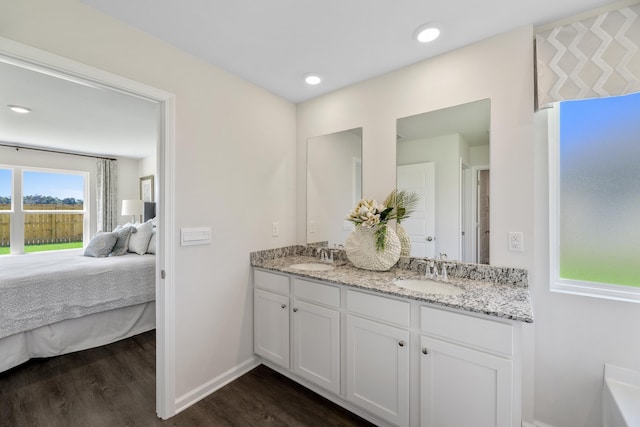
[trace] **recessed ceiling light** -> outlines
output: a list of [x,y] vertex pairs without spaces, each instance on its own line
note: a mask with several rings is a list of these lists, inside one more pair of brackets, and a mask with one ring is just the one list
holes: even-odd
[[428,23],[430,24],[425,24],[419,27],[414,33],[414,38],[422,43],[427,43],[436,40],[440,35],[440,30],[434,23]]
[[314,73],[306,74],[304,79],[307,84],[312,85],[316,85],[322,82],[322,78],[318,75]]
[[8,105],[7,107],[14,112],[22,114],[26,114],[31,112],[32,110],[29,108],[17,105]]

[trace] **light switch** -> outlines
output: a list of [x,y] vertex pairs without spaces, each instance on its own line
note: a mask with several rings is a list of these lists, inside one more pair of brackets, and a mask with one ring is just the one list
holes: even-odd
[[181,228],[181,246],[202,245],[211,244],[211,227],[192,227],[188,228]]

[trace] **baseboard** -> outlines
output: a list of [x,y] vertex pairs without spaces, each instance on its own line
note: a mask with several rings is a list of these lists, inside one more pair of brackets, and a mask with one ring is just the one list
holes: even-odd
[[258,357],[255,356],[242,363],[226,371],[220,375],[214,378],[191,391],[177,398],[175,402],[175,415],[184,410],[238,378],[258,366],[261,362]]
[[536,420],[532,423],[530,423],[523,421],[522,423],[522,427],[553,427],[552,425],[541,422]]

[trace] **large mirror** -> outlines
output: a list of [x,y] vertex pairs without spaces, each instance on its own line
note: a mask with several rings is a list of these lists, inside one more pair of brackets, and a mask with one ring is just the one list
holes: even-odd
[[362,197],[362,128],[356,128],[326,135],[309,138],[307,144],[307,243],[312,244],[333,247],[343,245],[347,236],[353,228],[353,223],[345,220],[349,212]]
[[412,216],[401,223],[411,238],[411,255],[422,257],[445,257],[450,260],[488,264],[490,255],[489,238],[490,205],[489,201],[490,165],[489,149],[490,145],[490,100],[486,99],[466,104],[403,118],[397,120],[397,188],[419,193],[420,201]]

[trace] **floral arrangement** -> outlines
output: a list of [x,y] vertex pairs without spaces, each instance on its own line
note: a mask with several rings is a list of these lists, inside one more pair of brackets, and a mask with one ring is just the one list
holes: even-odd
[[348,215],[347,220],[351,221],[357,226],[361,226],[367,228],[376,228],[375,234],[376,246],[376,251],[383,251],[385,247],[385,243],[387,222],[394,219],[398,220],[398,223],[407,218],[414,211],[419,199],[417,194],[404,191],[393,190],[391,194],[387,197],[384,204],[379,204],[373,199],[362,198],[356,206]]
[[391,206],[395,208],[395,217],[398,223],[399,224],[410,216],[415,210],[420,199],[418,194],[414,192],[409,192],[405,190],[399,190],[395,189],[386,197],[384,204],[387,206]]
[[376,228],[375,234],[376,240],[376,251],[383,251],[385,246],[386,228],[388,221],[395,218],[393,212],[395,207],[388,207],[382,204],[378,204],[375,200],[363,198],[358,203],[354,209],[349,214],[347,220],[354,222],[356,226],[361,226],[367,228]]

